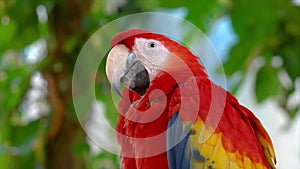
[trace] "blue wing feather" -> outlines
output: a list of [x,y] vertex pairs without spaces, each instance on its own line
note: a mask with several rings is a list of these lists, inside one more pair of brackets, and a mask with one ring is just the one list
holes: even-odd
[[178,116],[178,113],[175,113],[170,120],[168,124],[167,139],[167,149],[168,147],[167,155],[168,159],[169,169],[190,169],[190,162],[191,152],[189,140],[189,133],[183,129],[183,125],[181,120]]

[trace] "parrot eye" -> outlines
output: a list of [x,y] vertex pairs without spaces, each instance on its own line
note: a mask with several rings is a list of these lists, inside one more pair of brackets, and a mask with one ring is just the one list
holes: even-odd
[[148,45],[149,48],[154,48],[156,45],[156,43],[154,42],[149,42]]

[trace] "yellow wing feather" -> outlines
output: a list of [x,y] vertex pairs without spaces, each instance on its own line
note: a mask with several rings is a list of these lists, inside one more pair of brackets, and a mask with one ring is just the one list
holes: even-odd
[[[196,169],[242,169],[240,168],[247,169],[266,169],[266,167],[259,163],[256,163],[250,160],[250,158],[244,155],[241,155],[238,151],[233,153],[231,152],[227,152],[224,148],[222,144],[222,133],[218,132],[210,132],[203,124],[202,120],[198,119],[194,125],[192,126],[193,134],[190,135],[190,141],[191,149],[196,151],[206,159],[202,162],[192,158],[192,164],[191,168]],[[260,141],[264,144],[263,136]],[[206,139],[202,139],[204,134]]]

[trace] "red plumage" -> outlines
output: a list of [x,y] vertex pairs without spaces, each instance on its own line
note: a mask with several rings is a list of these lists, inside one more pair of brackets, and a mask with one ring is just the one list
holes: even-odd
[[[166,131],[168,127],[168,123],[174,114],[178,112],[181,119],[184,123],[189,122],[193,122],[195,127],[199,122],[204,123],[204,128],[210,128],[215,129],[211,136],[217,136],[221,134],[220,139],[216,141],[215,146],[217,146],[219,141],[222,146],[219,151],[226,151],[226,159],[216,159],[220,160],[230,167],[237,166],[264,168],[274,168],[275,158],[274,152],[271,140],[267,133],[259,121],[250,110],[239,104],[237,100],[229,93],[209,80],[203,67],[198,63],[198,58],[191,53],[186,47],[162,35],[153,33],[149,31],[136,29],[118,33],[111,41],[111,46],[113,47],[118,44],[124,44],[128,49],[133,50],[135,38],[153,39],[162,43],[175,56],[183,60],[188,68],[177,70],[172,69],[170,72],[160,71],[152,81],[144,96],[142,96],[128,89],[124,89],[123,94],[124,97],[119,105],[120,114],[117,127],[119,134],[118,140],[122,148],[121,157],[121,168],[128,169],[148,169],[155,168],[168,169],[168,162],[166,142]],[[203,154],[208,143],[195,143],[191,135],[191,147]],[[156,142],[135,140],[137,138],[150,138],[158,135],[162,135]],[[217,161],[211,164],[206,161],[202,163],[198,161],[196,165],[206,167],[214,165]],[[139,120],[143,119],[144,122],[157,116],[154,121],[140,124]],[[144,155],[151,152],[158,152],[154,156],[146,157]],[[164,93],[152,93],[158,89]],[[202,148],[192,147],[195,145],[203,146]],[[176,79],[172,78],[175,73],[178,77]],[[212,151],[212,159],[216,153]],[[247,163],[249,158],[252,163]],[[160,152],[161,148],[166,151]],[[194,127],[197,133],[198,128]],[[210,158],[203,155],[206,159]],[[157,112],[163,112],[158,115]]]

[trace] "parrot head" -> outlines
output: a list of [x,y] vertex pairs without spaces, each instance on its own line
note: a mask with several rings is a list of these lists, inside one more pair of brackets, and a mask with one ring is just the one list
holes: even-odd
[[199,64],[198,57],[192,54],[189,49],[163,35],[154,33],[146,30],[132,29],[117,34],[112,38],[111,43],[112,48],[109,53],[107,59],[106,70],[107,76],[114,89],[121,95],[120,88],[121,83],[130,90],[140,95],[144,95],[154,79],[161,77],[161,75],[166,73],[173,74],[181,74],[178,76],[183,77],[187,74],[194,75],[199,75],[206,76],[204,67]]

